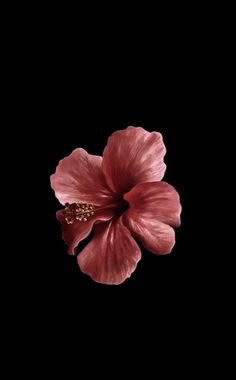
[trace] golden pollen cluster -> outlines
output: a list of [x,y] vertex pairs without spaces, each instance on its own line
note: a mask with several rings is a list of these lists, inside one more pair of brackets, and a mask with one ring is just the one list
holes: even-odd
[[80,201],[77,201],[71,204],[67,203],[65,205],[64,215],[67,224],[72,224],[76,221],[87,221],[89,217],[93,215],[94,213],[94,208],[93,204],[88,203]]

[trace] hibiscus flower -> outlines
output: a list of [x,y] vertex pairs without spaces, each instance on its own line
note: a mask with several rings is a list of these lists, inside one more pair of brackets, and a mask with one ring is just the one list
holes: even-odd
[[97,282],[105,284],[120,284],[130,277],[141,258],[141,251],[135,239],[141,242],[145,248],[155,254],[160,255],[170,253],[175,243],[175,234],[174,229],[180,225],[180,218],[181,208],[179,196],[176,190],[169,184],[161,181],[164,175],[166,167],[163,159],[166,152],[161,133],[155,132],[149,132],[140,127],[129,127],[124,130],[116,131],[109,138],[102,157],[88,154],[84,149],[79,148],[74,150],[70,155],[59,162],[55,173],[51,177],[51,185],[55,192],[56,197],[66,208],[57,212],[57,219],[61,222],[63,239],[68,246],[68,253],[75,255],[78,244],[94,230],[92,239],[77,257],[81,271],[89,275]]

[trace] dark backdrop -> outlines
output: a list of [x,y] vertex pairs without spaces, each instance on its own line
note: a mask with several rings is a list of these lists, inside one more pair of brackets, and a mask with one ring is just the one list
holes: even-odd
[[[36,33],[31,35],[31,28],[26,28],[26,36],[22,38],[16,31],[14,41],[20,38],[16,52],[9,44],[9,49],[14,51],[11,76],[16,76],[14,87],[8,86],[17,104],[10,111],[16,118],[13,123],[9,118],[10,147],[14,141],[20,153],[14,153],[9,173],[14,182],[12,199],[20,199],[19,187],[26,199],[20,203],[20,213],[26,220],[14,217],[14,227],[9,223],[11,234],[5,256],[13,257],[14,281],[6,280],[6,290],[12,285],[16,301],[7,295],[9,305],[13,303],[14,309],[9,318],[11,324],[9,332],[15,325],[22,335],[18,355],[26,338],[23,326],[27,326],[32,343],[28,345],[30,352],[40,360],[46,350],[50,363],[56,346],[61,356],[74,354],[78,373],[83,363],[79,354],[83,353],[90,359],[90,352],[101,353],[102,360],[98,367],[105,368],[107,360],[101,348],[103,343],[116,362],[113,369],[123,368],[122,353],[127,350],[127,361],[138,368],[146,352],[150,353],[149,364],[154,363],[156,370],[161,361],[159,352],[168,360],[167,368],[176,369],[169,361],[170,353],[182,354],[181,365],[186,368],[185,352],[197,361],[192,370],[198,367],[199,355],[205,347],[207,363],[211,352],[206,343],[207,339],[213,343],[218,337],[214,322],[221,309],[208,313],[215,298],[218,302],[219,291],[225,275],[221,265],[216,272],[216,252],[212,247],[212,242],[217,240],[216,232],[212,227],[212,214],[209,206],[224,172],[216,163],[215,156],[221,158],[222,142],[216,145],[217,156],[211,152],[215,136],[222,137],[225,123],[220,124],[221,132],[217,133],[219,109],[217,103],[220,69],[216,64],[222,54],[218,49],[220,39],[226,41],[209,25],[209,34],[205,33],[199,18],[191,31],[192,15],[181,13],[189,25],[184,25],[176,14],[176,26],[168,19],[162,27],[153,12],[154,19],[147,28],[140,20],[130,17],[136,23],[127,34],[119,18],[115,34],[110,36],[110,27],[91,28],[89,23],[85,26],[77,20],[66,30],[63,17],[49,16],[59,24],[48,33],[41,21]],[[164,179],[175,187],[180,195],[183,209],[181,226],[176,232],[176,243],[170,255],[158,257],[142,249],[142,259],[133,275],[120,286],[98,285],[80,271],[75,258],[67,255],[67,248],[61,237],[60,226],[55,217],[56,211],[61,207],[50,187],[49,177],[55,170],[58,161],[77,147],[82,147],[92,154],[102,154],[108,137],[115,130],[125,128],[129,125],[140,126],[150,131],[155,130],[162,133],[167,150],[166,158],[167,168]],[[131,342],[138,352],[133,363],[129,355]],[[211,172],[217,171],[217,181],[211,181]],[[36,334],[43,340],[43,346],[37,344]],[[220,198],[211,207],[218,210]],[[119,356],[113,355],[116,347],[120,347]],[[35,354],[34,345],[41,350],[40,355]],[[224,264],[225,244],[220,263]],[[15,236],[16,231],[21,236],[21,244]],[[23,165],[16,165],[23,155]],[[55,368],[59,368],[58,358],[55,354],[56,360]],[[2,144],[8,146],[8,141],[4,137]],[[9,338],[11,354],[14,346]],[[26,365],[31,362],[25,354]],[[9,243],[17,243],[13,250]],[[207,19],[213,20],[212,11]],[[63,338],[69,338],[67,345]],[[83,333],[86,337],[81,344]],[[3,186],[10,187],[6,181]],[[141,341],[146,337],[146,344]]]
[[[105,305],[105,310],[123,305],[120,310],[126,313],[127,309],[135,305],[139,308],[155,307],[168,317],[178,314],[183,308],[194,309],[203,292],[209,259],[200,244],[202,233],[202,217],[199,212],[201,204],[202,159],[204,135],[209,121],[208,83],[205,79],[204,72],[207,67],[202,65],[192,46],[175,42],[173,37],[172,45],[162,47],[161,60],[155,49],[144,49],[140,54],[137,46],[131,44],[125,50],[113,49],[111,45],[108,51],[98,50],[98,43],[94,41],[94,51],[89,44],[80,51],[63,42],[63,51],[59,44],[47,44],[43,55],[38,57],[38,68],[36,79],[32,84],[36,90],[37,96],[33,101],[36,107],[32,114],[33,129],[29,131],[32,144],[31,149],[39,148],[38,163],[42,174],[38,199],[41,219],[38,225],[40,236],[35,243],[34,255],[30,256],[29,265],[34,261],[32,276],[39,273],[38,290],[45,303],[50,306],[55,302],[60,304],[64,302],[82,317],[89,305],[95,308]],[[181,226],[176,232],[176,243],[170,255],[159,257],[147,252],[142,247],[142,259],[133,275],[120,286],[110,286],[98,284],[80,271],[75,258],[67,255],[67,248],[61,237],[60,225],[55,217],[56,211],[61,207],[50,187],[50,177],[59,161],[77,147],[82,147],[92,154],[101,155],[110,134],[118,129],[125,129],[128,125],[141,126],[147,130],[161,132],[167,149],[165,160],[167,167],[164,179],[175,187],[180,195],[183,209]]]

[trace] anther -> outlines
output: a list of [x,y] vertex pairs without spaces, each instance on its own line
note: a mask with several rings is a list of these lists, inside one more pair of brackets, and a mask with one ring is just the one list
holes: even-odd
[[72,224],[76,221],[84,221],[86,222],[91,215],[94,215],[94,206],[91,204],[84,202],[80,201],[76,201],[76,202],[70,204],[68,203],[65,204],[64,216],[67,223],[68,224]]

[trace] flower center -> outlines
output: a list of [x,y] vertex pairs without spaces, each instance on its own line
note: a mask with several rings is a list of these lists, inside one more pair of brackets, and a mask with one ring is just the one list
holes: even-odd
[[67,203],[65,205],[65,209],[63,213],[67,224],[73,224],[76,220],[78,221],[82,221],[86,222],[90,216],[94,214],[94,206],[91,204],[80,201],[75,202],[71,204]]
[[123,214],[124,212],[128,210],[130,206],[128,202],[122,197],[120,197],[120,202],[119,211],[119,215]]

